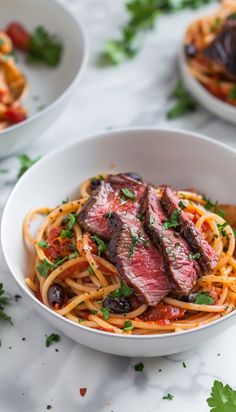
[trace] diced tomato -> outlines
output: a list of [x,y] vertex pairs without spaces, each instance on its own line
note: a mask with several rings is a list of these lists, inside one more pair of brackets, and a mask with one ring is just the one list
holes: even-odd
[[84,397],[87,391],[87,389],[85,386],[84,388],[80,388],[80,394],[83,398]]
[[53,243],[54,240],[60,236],[61,230],[60,228],[56,227],[57,228],[52,228],[49,232],[48,237],[47,239],[48,243]]
[[161,302],[155,306],[150,308],[140,316],[141,319],[145,321],[158,321],[159,324],[161,322],[159,321],[165,322],[171,320],[177,319],[183,317],[185,313],[185,310],[175,307],[171,305]]
[[23,25],[17,22],[12,22],[7,26],[6,31],[7,34],[11,39],[15,47],[24,51],[26,51],[29,49],[30,41],[30,33],[25,29]]
[[52,246],[50,246],[46,249],[44,249],[44,252],[46,256],[50,261],[54,261],[56,258],[60,258],[60,255],[57,249]]
[[8,121],[13,124],[22,122],[23,121],[27,118],[25,111],[25,110],[20,107],[15,107],[11,106],[9,107],[8,107],[4,114],[4,120]]

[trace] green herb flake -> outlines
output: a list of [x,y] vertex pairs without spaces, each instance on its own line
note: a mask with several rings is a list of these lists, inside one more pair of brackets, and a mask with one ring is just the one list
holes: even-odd
[[100,255],[105,253],[107,249],[107,244],[101,239],[97,236],[95,235],[96,236],[92,236],[92,240],[97,244],[98,248],[98,251],[99,257]]
[[153,214],[151,214],[150,217],[149,221],[149,225],[148,226],[150,230],[151,228],[155,223],[155,218]]
[[129,253],[129,257],[131,258],[133,256],[134,252],[135,249],[138,244],[142,244],[144,241],[145,240],[141,237],[139,237],[139,235],[135,232],[131,232],[131,243]]
[[180,203],[178,204],[181,209],[184,209],[188,207],[184,204],[182,200],[178,202]]
[[209,292],[199,292],[198,294],[197,292],[194,303],[196,304],[203,305],[211,305],[215,304],[215,300],[213,298],[210,294]]
[[224,386],[222,382],[215,380],[212,387],[210,396],[207,400],[207,402],[210,408],[210,412],[236,412],[236,391],[232,389],[228,384]]
[[183,368],[187,368],[186,364],[187,363],[183,362],[182,363]]
[[94,273],[94,271],[90,265],[87,270],[89,274],[93,275]]
[[225,214],[224,211],[219,208],[218,202],[217,200],[214,204],[208,197],[207,199],[204,195],[203,198],[205,201],[204,209],[205,208],[207,210],[217,214],[221,217],[224,218]]
[[138,372],[143,372],[144,368],[144,366],[143,362],[141,362],[135,365],[134,366],[135,371]]
[[120,287],[110,294],[109,296],[115,298],[123,297],[127,297],[133,294],[133,289],[126,284],[123,280],[121,280]]
[[44,240],[40,240],[42,241],[38,242],[38,245],[39,247],[47,249],[48,247],[48,243]]
[[0,283],[0,318],[1,320],[9,322],[12,326],[12,320],[10,316],[5,312],[5,304],[6,306],[9,302],[9,299],[5,296],[5,292],[3,287],[3,283]]
[[137,199],[136,198],[136,197],[134,193],[134,192],[127,188],[122,188],[121,191],[123,196],[124,194],[125,198],[133,200]]
[[163,396],[163,400],[173,400],[174,396],[171,394],[169,393],[165,396]]
[[54,67],[58,65],[61,59],[63,48],[61,41],[57,36],[50,34],[43,26],[38,26],[30,37],[30,42],[28,54],[29,60],[32,62],[42,62],[49,66]]
[[60,234],[60,236],[62,239],[71,238],[73,237],[73,233],[72,231],[67,229],[63,229]]
[[67,223],[68,221],[67,226],[70,231],[74,226],[75,225],[77,220],[76,219],[76,215],[72,213],[70,213],[71,214],[68,214],[67,221]]
[[225,222],[222,224],[217,224],[218,229],[221,235],[225,237],[228,241],[229,240],[229,236],[225,230],[225,228],[229,225],[227,224],[229,223]]
[[133,328],[132,321],[128,320],[126,321],[125,321],[123,329],[124,332],[133,330]]
[[77,258],[79,256],[78,252],[75,252],[73,253],[68,256],[68,260],[71,260]]
[[41,276],[43,276],[45,279],[48,275],[50,270],[53,269],[53,264],[49,263],[45,258],[38,266],[37,264],[37,269]]
[[175,209],[172,213],[170,219],[170,220],[165,221],[163,225],[165,229],[174,228],[178,228],[180,224],[179,221],[179,217],[181,213],[182,212],[178,209]]
[[197,108],[197,104],[195,100],[187,93],[183,84],[182,81],[179,80],[176,85],[171,95],[172,98],[176,98],[177,99],[177,103],[167,112],[167,118],[170,120],[180,117],[186,113],[195,111]]
[[89,312],[94,315],[96,315],[98,311],[96,310],[90,309]]
[[105,307],[102,307],[101,310],[102,311],[104,320],[105,320],[107,321],[110,317],[110,312],[109,308]]
[[51,346],[53,343],[61,341],[60,340],[60,336],[57,334],[53,333],[48,336],[46,336],[45,345],[47,347]]
[[24,154],[22,154],[18,156],[18,158],[20,162],[20,168],[17,175],[17,178],[19,178],[34,164],[41,158],[39,157],[35,159],[30,159],[28,155]]
[[194,254],[190,253],[188,254],[190,255],[188,255],[191,260],[199,260],[201,256],[201,253],[198,252]]

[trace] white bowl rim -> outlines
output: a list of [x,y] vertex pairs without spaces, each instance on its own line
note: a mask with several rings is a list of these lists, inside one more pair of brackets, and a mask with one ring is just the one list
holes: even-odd
[[[179,51],[179,60],[180,66],[182,73],[183,79],[187,77],[190,84],[187,90],[192,91],[196,99],[203,105],[208,108],[208,110],[215,114],[219,112],[218,116],[219,116],[227,120],[229,119],[224,114],[226,111],[228,115],[235,117],[236,113],[236,107],[229,104],[221,100],[212,94],[206,89],[203,86],[197,79],[190,75],[188,71],[188,67],[186,59],[184,55],[183,44],[183,42]],[[194,94],[194,90],[195,91],[200,94],[202,99],[205,99],[203,104],[200,99]],[[212,111],[212,105],[216,107]]]
[[84,27],[79,18],[75,18],[73,14],[69,11],[70,10],[57,0],[49,0],[53,3],[58,7],[62,9],[62,11],[73,20],[80,32],[81,37],[83,45],[83,51],[81,64],[74,78],[69,85],[55,100],[40,111],[35,113],[24,121],[8,127],[0,131],[0,140],[3,135],[4,136],[12,131],[30,123],[52,109],[59,104],[61,100],[68,95],[74,86],[74,85],[82,75],[84,72],[88,62],[89,50],[89,45],[88,36],[86,31]]
[[36,162],[21,178],[16,184],[7,199],[2,215],[0,229],[0,239],[4,258],[10,273],[20,288],[33,302],[50,315],[54,316],[59,320],[68,324],[75,328],[84,330],[92,335],[99,335],[116,338],[130,340],[142,339],[143,340],[164,339],[168,338],[173,339],[178,335],[179,336],[194,334],[206,329],[210,329],[216,325],[231,317],[235,316],[236,310],[216,320],[202,326],[183,331],[177,332],[149,335],[135,335],[115,334],[115,333],[98,330],[84,326],[80,323],[76,323],[58,314],[37,299],[26,286],[26,285],[16,277],[10,261],[8,258],[4,243],[3,223],[5,219],[8,204],[17,189],[32,170],[40,167],[46,161],[67,149],[86,141],[90,141],[102,139],[108,135],[110,135],[109,139],[115,138],[117,135],[132,132],[140,133],[159,132],[167,132],[173,134],[171,135],[179,134],[192,138],[204,141],[220,147],[225,150],[236,155],[236,150],[221,142],[219,142],[207,136],[190,131],[183,131],[179,129],[171,128],[139,127],[130,127],[128,128],[117,128],[113,130],[108,130],[80,138],[75,139],[74,141],[66,144],[52,151]]

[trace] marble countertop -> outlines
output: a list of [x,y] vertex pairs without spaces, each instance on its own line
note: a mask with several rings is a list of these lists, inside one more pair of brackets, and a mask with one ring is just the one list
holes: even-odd
[[[91,350],[77,344],[61,335],[61,341],[48,348],[45,347],[45,336],[55,331],[40,318],[22,296],[17,302],[13,299],[7,309],[13,320],[13,327],[5,323],[0,323],[0,412],[42,412],[50,409],[56,412],[152,412],[157,411],[208,412],[209,408],[205,400],[209,397],[212,384],[216,378],[234,387],[236,366],[235,347],[236,330],[234,326],[222,335],[209,342],[203,342],[202,346],[186,353],[153,359],[136,359],[116,357]],[[86,72],[69,105],[56,124],[37,142],[23,151],[33,157],[42,156],[54,148],[80,137],[110,128],[133,126],[145,126],[168,127],[196,131],[212,137],[236,148],[235,126],[226,123],[200,108],[196,112],[174,121],[168,121],[165,114],[172,103],[168,98],[178,76],[177,53],[186,24],[194,17],[194,12],[184,12],[177,15],[161,18],[155,32],[147,36],[143,50],[135,59],[118,67],[98,67],[97,59],[106,39],[117,34],[117,29],[124,19],[123,1],[99,0],[64,0],[63,2],[82,22],[87,29],[90,43],[90,61]],[[0,162],[0,169],[9,169],[8,173],[0,175],[0,202],[1,210],[13,186],[18,167],[18,159],[13,156]],[[11,296],[20,293],[0,254],[0,281]],[[142,360],[144,364],[143,372],[135,372],[134,365]],[[87,387],[86,396],[80,397],[80,387]],[[163,399],[169,392],[174,396],[172,401]]]

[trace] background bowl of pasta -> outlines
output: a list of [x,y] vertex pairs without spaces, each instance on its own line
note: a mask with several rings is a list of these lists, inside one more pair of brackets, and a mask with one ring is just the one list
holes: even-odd
[[[5,0],[1,3],[0,30],[0,121],[0,158],[7,156],[30,144],[52,125],[64,109],[85,67],[87,56],[87,44],[84,32],[80,24],[66,8],[56,1],[44,0],[35,3],[33,7],[31,0],[22,0],[20,9],[17,0],[10,1]],[[15,89],[21,82],[22,93],[15,93]],[[67,26],[67,30],[62,29]]]
[[[187,350],[222,332],[235,322],[234,303],[236,287],[235,271],[236,262],[232,256],[235,242],[232,236],[232,230],[217,213],[218,207],[217,200],[222,204],[235,204],[236,200],[234,191],[235,177],[236,152],[224,145],[203,136],[181,131],[152,129],[129,129],[123,130],[111,131],[76,141],[51,153],[36,163],[19,181],[14,188],[7,202],[3,213],[1,227],[1,240],[4,257],[12,275],[31,304],[47,322],[77,342],[97,350],[124,356],[159,356]],[[107,317],[98,313],[92,305],[100,305],[103,287],[99,284],[100,280],[95,279],[96,287],[91,293],[87,319],[84,324],[75,315],[76,309],[80,317],[81,309],[85,314],[88,295],[87,290],[79,280],[88,274],[77,273],[79,296],[71,298],[62,309],[65,313],[52,309],[38,299],[37,294],[45,293],[39,289],[34,293],[32,283],[33,279],[26,281],[37,267],[39,279],[36,284],[43,289],[51,275],[55,277],[63,266],[69,274],[74,261],[78,265],[83,262],[83,272],[88,267],[86,261],[90,248],[79,248],[81,254],[72,252],[69,259],[54,267],[50,275],[51,266],[47,264],[39,268],[35,258],[35,246],[40,247],[40,254],[47,245],[42,236],[45,219],[56,228],[57,223],[71,225],[63,229],[64,238],[75,223],[74,212],[81,201],[84,205],[86,201],[86,184],[80,189],[81,182],[90,182],[89,178],[107,173],[132,172],[138,172],[147,181],[157,185],[168,184],[172,187],[186,192],[181,192],[182,199],[187,202],[193,213],[194,208],[192,199],[197,195],[200,203],[197,207],[201,216],[200,220],[214,219],[210,223],[216,232],[211,237],[214,246],[224,262],[213,275],[203,276],[199,282],[206,282],[204,288],[211,286],[218,305],[199,305],[195,307],[208,312],[195,312],[187,319],[180,319],[176,322],[146,322],[143,330],[137,315],[127,322],[119,315]],[[23,222],[27,213],[37,208],[40,219],[33,219],[30,232],[33,237],[33,246],[23,238]],[[97,263],[109,269],[109,264],[102,262],[101,256],[91,255]],[[64,310],[77,299],[73,311]],[[179,303],[186,309],[192,306],[184,300]],[[117,288],[115,281],[108,286],[110,292]],[[190,190],[205,194],[205,196],[190,194]],[[96,277],[96,267],[92,267],[91,276]],[[78,202],[80,190],[84,199]],[[126,189],[123,194],[130,197],[130,192]],[[32,187],[38,188],[32,197]],[[202,208],[202,204],[208,207],[208,211]],[[30,218],[25,223],[28,229]],[[96,296],[96,301],[92,302],[92,296]],[[234,207],[229,212],[234,215]],[[69,283],[73,287],[75,279]],[[206,291],[205,296],[212,298]],[[226,237],[221,242],[221,235]],[[41,263],[46,263],[43,257]],[[110,275],[114,274],[112,267]],[[66,275],[62,277],[66,281]]]

